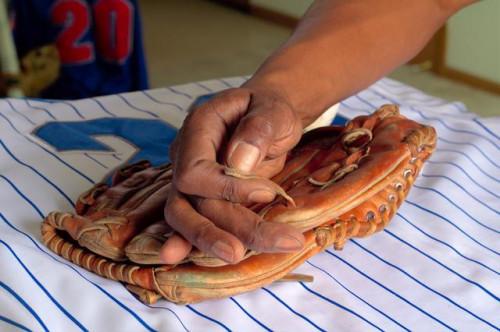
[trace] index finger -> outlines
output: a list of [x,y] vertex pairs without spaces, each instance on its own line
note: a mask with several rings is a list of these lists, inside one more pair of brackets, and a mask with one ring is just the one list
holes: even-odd
[[231,89],[222,92],[191,112],[186,118],[181,129],[177,146],[177,150],[176,163],[181,166],[191,166],[202,160],[207,160],[216,161],[217,155],[217,151],[224,140],[226,132],[231,129],[246,112],[251,98],[249,92],[238,89]]
[[242,118],[246,115],[251,99],[251,93],[245,89],[231,89],[223,92],[192,112],[186,119],[176,141],[175,161],[174,182],[181,192],[192,195],[196,195],[208,198],[227,199],[236,202],[252,201],[257,202],[268,202],[274,198],[274,189],[264,182],[258,181],[251,181],[247,182],[225,175],[223,166],[217,162],[218,154],[230,134]]

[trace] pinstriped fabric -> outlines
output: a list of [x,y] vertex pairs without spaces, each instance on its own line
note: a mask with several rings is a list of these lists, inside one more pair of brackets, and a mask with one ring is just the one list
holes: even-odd
[[[54,255],[41,245],[38,229],[41,217],[53,210],[70,211],[78,194],[97,182],[111,170],[137,153],[137,147],[113,135],[97,137],[112,150],[106,152],[85,150],[59,151],[31,134],[34,129],[54,121],[81,121],[104,118],[159,120],[179,128],[185,115],[185,111],[198,95],[240,85],[246,78],[231,78],[121,95],[76,101],[52,101],[11,99],[0,102],[0,327],[39,330],[173,331],[350,330],[438,330],[498,330],[500,325],[499,282],[500,222],[500,118],[479,118],[459,102],[450,102],[430,96],[393,80],[383,79],[364,91],[342,102],[338,114],[347,118],[369,113],[382,104],[397,103],[404,115],[438,129],[438,145],[435,153],[416,180],[408,198],[386,229],[373,237],[347,242],[342,252],[329,249],[298,268],[297,272],[315,275],[314,284],[278,283],[264,289],[223,300],[187,306],[178,306],[164,302],[151,306],[143,305],[119,284],[90,274]],[[132,272],[120,264],[102,268],[102,274],[126,275]],[[54,242],[66,257],[79,261],[82,253]],[[399,200],[397,191],[379,193]],[[98,261],[89,261],[82,264],[100,266]]]

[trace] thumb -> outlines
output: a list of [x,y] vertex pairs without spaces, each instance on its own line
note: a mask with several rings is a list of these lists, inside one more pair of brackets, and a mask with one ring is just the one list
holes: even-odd
[[249,173],[255,170],[266,158],[271,159],[278,158],[290,150],[299,140],[302,132],[302,128],[294,112],[288,107],[279,106],[271,108],[269,107],[259,107],[251,111],[244,117],[240,121],[228,143],[226,161],[228,166],[239,170],[245,173]]

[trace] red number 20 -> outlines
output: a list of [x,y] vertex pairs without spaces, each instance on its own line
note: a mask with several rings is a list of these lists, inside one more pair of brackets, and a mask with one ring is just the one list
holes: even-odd
[[94,58],[94,50],[93,45],[89,42],[80,43],[80,40],[88,30],[90,25],[90,16],[87,4],[79,0],[58,0],[52,8],[51,14],[53,23],[63,27],[63,29],[57,38],[56,44],[63,64],[79,64],[91,62]]
[[[98,52],[107,62],[122,63],[128,58],[132,48],[133,36],[133,7],[128,0],[97,0],[93,7],[93,11],[95,23],[95,39]],[[60,55],[62,64],[69,65],[84,64],[93,61],[95,57],[95,48],[92,42],[81,42],[82,37],[86,34],[90,27],[92,18],[87,3],[81,0],[57,0],[51,11],[51,18],[53,23],[58,26],[62,26],[62,30],[58,36],[56,42]]]
[[124,0],[98,0],[94,6],[94,11],[96,34],[96,41],[99,52],[105,60],[112,62],[123,63],[128,57],[132,48],[133,8],[129,2]]

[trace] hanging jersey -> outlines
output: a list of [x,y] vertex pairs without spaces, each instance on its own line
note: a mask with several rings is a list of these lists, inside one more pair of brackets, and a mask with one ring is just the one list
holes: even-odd
[[15,16],[14,37],[20,58],[29,51],[47,44],[55,44],[59,52],[61,67],[60,78],[43,93],[42,97],[72,99],[146,89],[148,84],[141,33],[140,18],[136,0],[13,0],[10,4]]

